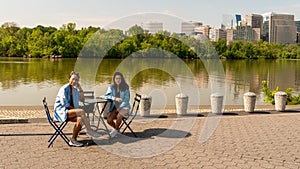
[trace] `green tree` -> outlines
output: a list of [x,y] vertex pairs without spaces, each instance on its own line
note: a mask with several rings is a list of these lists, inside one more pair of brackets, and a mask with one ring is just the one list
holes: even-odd
[[144,31],[142,27],[137,25],[132,26],[131,28],[129,28],[127,32],[129,36],[141,34],[145,33],[144,32]]
[[135,49],[137,49],[135,44],[131,39],[127,39],[125,40],[120,44],[118,46],[119,49],[122,54],[122,55],[119,57],[124,58],[128,56],[138,50]]
[[5,22],[1,27],[3,31],[1,32],[1,36],[12,36],[21,28],[16,24],[18,23],[12,22]]
[[20,55],[21,51],[21,47],[18,44],[18,39],[16,39],[15,34],[15,33],[20,29],[16,23],[12,22],[6,22],[1,26],[0,33],[0,41],[1,39],[0,52],[1,56],[16,56]]
[[220,39],[216,42],[213,42],[213,46],[214,45],[216,50],[218,53],[220,57],[224,56],[225,51],[226,53],[227,47],[227,43],[225,39]]
[[67,38],[66,36],[64,43],[63,41],[63,46],[59,46],[61,47],[58,49],[60,54],[64,57],[76,57],[78,56],[80,51],[82,47],[82,45],[80,39],[76,36],[71,35],[67,35]]
[[43,33],[40,29],[36,29],[29,35],[27,40],[28,46],[28,55],[34,57],[39,57],[44,55],[44,53],[43,51],[45,47],[44,41],[44,37]]
[[17,46],[16,40],[14,36],[7,36],[3,38],[1,44],[1,50],[2,55],[10,57],[13,56],[17,56],[18,49],[17,48],[18,44]]

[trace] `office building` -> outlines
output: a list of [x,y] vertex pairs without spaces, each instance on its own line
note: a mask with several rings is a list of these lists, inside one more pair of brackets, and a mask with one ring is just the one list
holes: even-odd
[[272,12],[265,15],[264,17],[263,34],[263,38],[269,42],[270,43],[289,44],[295,43],[296,41],[296,27],[294,19],[294,15],[284,14],[277,14]]
[[209,39],[211,39],[213,41],[219,41],[217,40],[222,39],[226,40],[226,38],[227,34],[225,30],[221,29],[210,29],[209,34]]
[[262,15],[254,14],[247,14],[245,17],[246,26],[251,26],[253,28],[254,32],[254,37],[253,41],[255,42],[259,40],[260,38],[261,40],[261,36],[263,33],[262,34],[263,26],[263,17]]
[[234,32],[233,34],[234,30],[235,29],[227,29],[226,31],[227,37],[226,35],[227,44],[229,44],[233,42],[233,36]]
[[295,21],[296,28],[297,32],[297,37],[296,40],[297,38],[296,43],[300,43],[300,19],[299,21]]
[[256,42],[261,39],[261,29],[259,28],[252,28],[254,32],[252,33],[254,33],[253,38],[253,42]]
[[265,20],[267,21],[264,21],[263,26],[263,28],[261,32],[261,37],[263,41],[265,41],[269,42],[269,20]]
[[242,16],[238,14],[235,15],[236,22],[236,26],[241,26],[242,18]]
[[200,26],[204,25],[200,22],[195,22],[189,21],[191,22],[182,22],[181,25],[181,33],[183,33],[187,35],[191,35],[195,34],[195,28],[199,26]]
[[209,32],[211,28],[211,27],[207,25],[203,26],[205,25],[203,25],[195,27],[195,34],[202,34],[206,36],[207,37],[209,37]]
[[263,27],[263,17],[262,15],[254,14],[249,14],[245,16],[246,24],[247,25],[252,27],[253,28],[258,28],[262,29]]
[[247,26],[247,22],[245,17],[243,17],[240,25],[238,26]]
[[163,23],[159,22],[147,22],[149,23],[142,24],[142,28],[149,33],[153,34],[158,32],[163,31]]
[[235,30],[233,30],[233,39],[234,41],[238,40],[249,41],[254,41],[254,30],[250,27],[252,26],[237,26]]
[[295,25],[296,25],[297,32],[300,32],[300,19],[299,21],[295,21]]

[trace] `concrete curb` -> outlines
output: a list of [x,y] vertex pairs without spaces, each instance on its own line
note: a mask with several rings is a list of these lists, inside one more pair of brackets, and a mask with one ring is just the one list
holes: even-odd
[[28,119],[24,118],[0,118],[0,124],[9,124],[24,123],[28,123]]
[[[26,123],[30,123],[33,121],[41,121],[40,119],[44,119],[42,121],[46,121],[46,117],[43,106],[0,106],[0,124],[5,124]],[[225,105],[223,109],[224,115],[228,115],[232,114],[239,115],[264,114],[268,114],[291,113],[300,113],[300,105],[287,105],[286,111],[280,112],[274,110],[274,105],[256,105],[255,111],[251,113],[245,113],[243,105]],[[205,117],[211,110],[211,105],[201,105],[199,106],[190,106],[190,107],[186,116],[190,116]],[[152,114],[153,116],[164,115],[169,116],[169,118],[173,117],[177,117],[176,113],[176,109],[175,105],[173,106],[168,106],[164,109],[162,113],[156,114]],[[154,107],[154,108],[152,110],[160,111]],[[53,107],[49,108],[53,110]]]

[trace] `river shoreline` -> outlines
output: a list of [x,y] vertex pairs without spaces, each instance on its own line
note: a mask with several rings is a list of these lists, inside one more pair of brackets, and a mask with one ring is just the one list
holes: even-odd
[[[46,119],[45,111],[43,106],[0,106],[0,120],[2,120],[2,124],[7,122],[4,121],[11,119],[11,123],[18,123],[18,119],[21,122],[25,122],[36,119]],[[285,111],[281,112],[275,111],[274,105],[257,105],[253,113],[244,112],[243,105],[225,105],[223,109],[223,116],[239,116],[265,114],[277,114],[296,113],[300,113],[300,105],[287,105]],[[176,114],[176,110],[175,106],[168,106],[164,109],[160,108],[151,108],[149,117],[157,118],[166,117],[170,118],[181,117],[207,117],[210,113],[210,105],[203,105],[199,106],[193,106],[189,107],[187,114],[180,116]],[[50,111],[52,112],[53,106],[49,106]]]

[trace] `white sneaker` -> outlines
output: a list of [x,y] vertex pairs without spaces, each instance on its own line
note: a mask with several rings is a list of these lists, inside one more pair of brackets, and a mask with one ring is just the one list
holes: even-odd
[[69,144],[71,146],[80,147],[84,146],[82,145],[84,144],[77,141],[75,140],[77,139],[71,138],[71,141],[70,139]]
[[85,133],[90,137],[101,137],[101,134],[98,133],[92,130],[90,130]]
[[114,129],[110,132],[110,136],[113,137],[114,137],[120,132],[118,130]]

